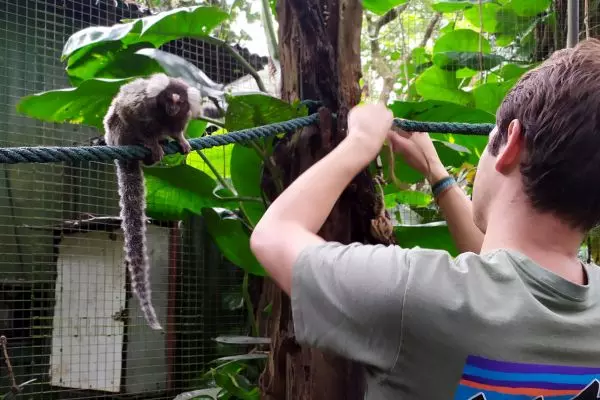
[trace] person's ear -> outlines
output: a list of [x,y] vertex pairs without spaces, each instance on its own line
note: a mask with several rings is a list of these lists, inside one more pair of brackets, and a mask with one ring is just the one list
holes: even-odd
[[518,168],[521,158],[521,154],[524,144],[522,132],[522,126],[519,120],[515,119],[510,122],[507,131],[507,140],[505,145],[501,147],[496,158],[495,168],[499,173],[506,174],[510,173],[514,168]]

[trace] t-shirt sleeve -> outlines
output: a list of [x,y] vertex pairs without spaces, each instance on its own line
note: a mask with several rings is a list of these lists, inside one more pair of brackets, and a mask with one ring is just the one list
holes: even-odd
[[345,245],[333,241],[307,247],[300,254],[293,268],[291,302],[296,338],[299,342],[334,352],[344,357],[386,370],[393,368],[401,344],[404,313],[404,305],[410,271],[409,250],[396,246],[351,244]]

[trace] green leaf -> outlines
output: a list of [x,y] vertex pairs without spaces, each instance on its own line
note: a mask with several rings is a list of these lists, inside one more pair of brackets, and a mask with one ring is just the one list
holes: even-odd
[[428,63],[432,60],[429,54],[427,54],[426,49],[423,47],[415,47],[411,52],[411,63],[415,66],[420,66]]
[[482,5],[481,13],[478,6],[469,9],[464,12],[464,17],[475,27],[479,29],[483,26],[483,30],[488,33],[495,33],[499,37],[497,40],[504,45],[508,44],[519,34],[534,21],[535,17],[526,17],[518,15],[510,5],[502,5],[496,2],[491,2]]
[[527,65],[523,66],[515,64],[509,63],[511,64],[506,64],[498,71],[498,75],[499,75],[505,80],[510,80],[515,78],[519,78],[526,72],[533,68],[536,65]]
[[425,207],[431,203],[432,199],[432,195],[419,191],[414,191],[402,190],[404,191],[399,191],[393,194],[395,202],[399,203],[413,206],[418,207]]
[[512,0],[509,4],[518,16],[525,16],[523,17],[536,16],[545,11],[549,8],[551,4],[551,0]]
[[448,52],[480,52],[480,42],[481,44],[481,52],[486,53],[486,54],[491,52],[491,46],[488,40],[483,37],[478,33],[470,29],[458,29],[445,34],[436,40],[433,49],[433,54]]
[[472,92],[475,100],[475,104],[476,108],[489,112],[491,114],[495,114],[507,93],[515,84],[517,82],[517,78],[499,83],[488,83],[480,85],[474,88]]
[[227,209],[219,208],[205,208],[202,213],[205,219],[208,231],[218,246],[225,257],[234,264],[251,274],[261,276],[265,276],[266,272],[257,260],[250,249],[249,239],[250,235],[243,222],[239,217]]
[[[485,70],[490,69],[498,65],[503,61],[503,57],[497,55],[491,54],[491,46],[488,40],[478,33],[470,29],[458,29],[449,32],[440,37],[435,43],[433,49],[433,62],[442,69],[455,71],[464,68],[468,68],[471,70]],[[474,71],[469,76],[474,75]]]
[[470,155],[469,149],[463,146],[436,139],[433,139],[433,144],[440,158],[444,163],[445,166],[459,167],[466,161],[467,161]]
[[[420,121],[443,122],[488,123],[495,123],[495,115],[483,110],[475,109],[447,102],[439,101],[405,102],[398,101],[389,106],[393,112],[395,117]],[[479,156],[486,145],[488,140],[488,136],[476,136],[454,135],[432,132],[430,137],[466,147],[471,153],[468,160],[472,164],[476,164]]]
[[307,115],[304,108],[299,109],[275,97],[262,93],[251,93],[249,94],[238,94],[227,96],[228,108],[225,117],[225,128],[230,131],[240,130],[273,123],[280,122]]
[[106,77],[111,76],[120,77],[127,73],[137,76],[145,75],[154,71],[158,65],[155,61],[134,53],[145,47],[158,47],[167,42],[183,37],[193,37],[197,38],[206,37],[212,30],[226,19],[228,15],[217,7],[200,7],[179,8],[155,15],[108,27],[102,26],[94,26],[75,32],[67,41],[63,49],[61,60],[67,60],[67,72],[71,78],[73,84],[78,84],[85,78],[96,77],[96,73]]
[[268,304],[263,308],[262,312],[270,316],[272,312],[272,308],[273,306],[272,302],[268,302],[270,303]]
[[163,71],[159,64],[154,60],[135,53],[138,50],[148,46],[148,43],[136,43],[124,48],[120,42],[106,42],[94,47],[87,53],[87,57],[72,57],[68,59],[66,70],[69,78],[72,85],[76,86],[80,85],[83,81],[93,78],[99,78],[120,79],[133,77],[146,76]]
[[472,100],[471,94],[458,89],[458,82],[454,72],[444,70],[436,66],[432,66],[424,71],[416,80],[415,85],[417,93],[427,100],[435,100],[446,101],[464,105],[470,104]]
[[459,255],[459,251],[456,247],[445,222],[436,222],[420,225],[401,225],[393,227],[397,242],[402,248],[409,248],[418,247],[422,248],[446,250],[453,256]]
[[[479,0],[439,0],[434,3],[431,6],[433,10],[438,12],[445,13],[452,13],[460,11],[463,11],[479,4]],[[495,0],[481,0],[481,3],[485,3],[490,2]]]
[[198,120],[190,120],[190,121],[186,129],[185,136],[190,139],[201,137],[205,132],[208,124],[206,121]]
[[[204,155],[215,169],[220,176],[226,179],[231,176],[230,167],[232,150],[234,145],[232,143],[224,146],[218,146],[201,150]],[[197,169],[202,171],[215,180],[217,178],[215,174],[204,160],[197,152],[193,152],[187,155],[186,164],[190,165]]]
[[379,15],[382,15],[389,11],[395,7],[405,4],[409,0],[362,0],[363,8],[372,12]]
[[495,115],[484,111],[462,106],[450,102],[427,100],[429,101],[411,102],[396,101],[389,106],[395,117],[420,121],[445,122],[487,123],[491,123],[495,122]]
[[481,29],[483,23],[483,31],[490,33],[504,32],[499,29],[502,24],[502,19],[510,19],[516,23],[516,14],[513,12],[509,12],[509,15],[505,14],[506,10],[499,4],[493,2],[491,3],[482,4],[481,11],[479,7],[474,7],[469,9],[464,12],[464,17],[476,28]]
[[202,96],[211,96],[220,99],[224,97],[223,86],[212,81],[205,73],[190,62],[181,57],[161,50],[150,48],[146,48],[137,51],[137,55],[153,60],[159,64],[167,75],[181,78],[193,86],[199,89]]
[[217,384],[230,394],[235,396],[236,399],[247,400],[259,400],[260,397],[259,388],[251,383],[247,378],[240,374],[229,374],[217,372],[214,377]]
[[[230,164],[231,178],[234,187],[240,196],[248,197],[261,198],[262,194],[261,187],[262,159],[255,150],[239,144],[234,144],[231,153]],[[241,205],[242,210],[252,226],[256,225],[266,210],[262,203],[252,202],[243,202]]]
[[213,195],[213,190],[217,183],[205,173],[188,165],[184,164],[169,168],[157,167],[144,168],[146,188],[147,215],[158,220],[180,220],[185,218],[186,210],[200,216],[204,207],[225,206],[229,204],[218,199]]
[[102,121],[108,109],[113,98],[117,93],[122,85],[133,79],[91,79],[83,82],[79,87],[54,90],[35,94],[21,98],[17,106],[18,111],[33,118],[49,122],[79,124],[91,126],[103,130]]
[[[394,164],[393,162],[394,173],[396,177],[400,182],[409,183],[414,183],[419,181],[423,179],[423,176],[417,171],[411,167],[407,165],[403,158],[398,155],[394,155]],[[383,149],[379,154],[382,162],[383,172],[386,177],[390,177],[389,169],[392,165],[389,155],[389,151]]]
[[83,49],[89,51],[91,47],[100,43],[112,41],[119,41],[126,46],[141,42],[147,42],[156,47],[173,40],[183,37],[193,37],[197,38],[206,36],[216,27],[228,18],[228,14],[216,7],[197,6],[178,8],[150,16],[107,27],[103,26],[96,26],[87,28],[74,33],[67,41],[63,49],[62,58],[64,59]]
[[[487,70],[491,69],[501,64],[505,60],[502,56],[491,54],[484,54],[476,52],[445,52],[443,53],[434,54],[433,59],[434,64],[445,70],[456,71],[463,68],[467,68],[478,71]],[[470,76],[474,76],[475,72],[474,70]]]

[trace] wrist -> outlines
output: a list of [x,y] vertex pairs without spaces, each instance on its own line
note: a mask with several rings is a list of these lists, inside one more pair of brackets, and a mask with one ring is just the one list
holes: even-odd
[[346,154],[348,154],[357,165],[360,165],[360,169],[367,167],[369,163],[373,161],[381,149],[381,148],[374,148],[372,141],[368,142],[362,139],[360,135],[353,134],[345,137],[337,147]]
[[448,175],[432,184],[431,188],[433,196],[436,201],[437,202],[443,193],[447,192],[451,188],[457,183],[453,176]]

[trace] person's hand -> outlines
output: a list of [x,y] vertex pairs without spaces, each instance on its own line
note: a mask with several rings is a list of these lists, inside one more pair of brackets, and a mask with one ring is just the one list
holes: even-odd
[[348,139],[356,142],[361,150],[361,153],[370,160],[374,159],[380,151],[392,127],[393,119],[393,113],[383,104],[380,103],[376,104],[366,104],[354,107],[349,113],[348,118]]
[[420,132],[407,132],[399,130],[397,131],[389,131],[388,139],[393,151],[400,154],[408,165],[422,174],[432,184],[449,174],[444,167],[428,134]]

